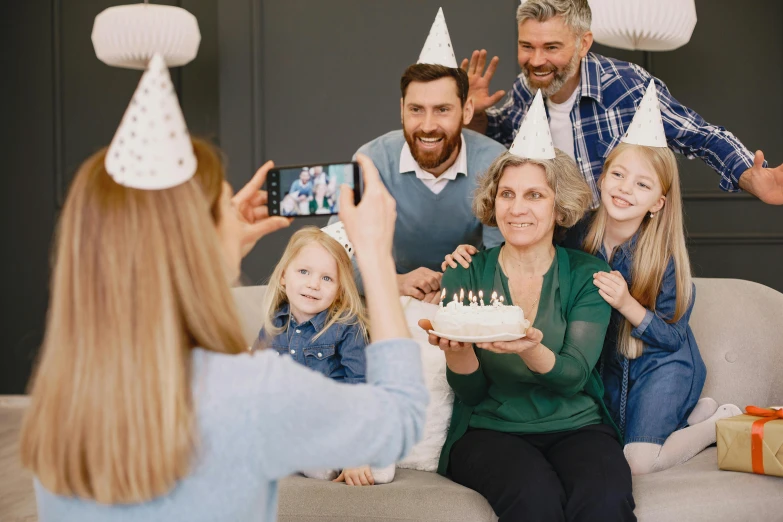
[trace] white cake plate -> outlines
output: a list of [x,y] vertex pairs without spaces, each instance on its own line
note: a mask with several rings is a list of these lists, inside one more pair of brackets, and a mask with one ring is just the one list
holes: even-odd
[[513,341],[525,337],[524,333],[520,334],[516,333],[502,333],[485,336],[458,336],[440,333],[431,329],[428,333],[429,333],[448,340],[459,342],[479,343],[488,342]]

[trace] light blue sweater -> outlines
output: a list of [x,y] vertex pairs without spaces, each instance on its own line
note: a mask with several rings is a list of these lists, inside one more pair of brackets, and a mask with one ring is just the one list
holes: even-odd
[[472,212],[472,204],[477,178],[486,172],[493,160],[506,151],[505,147],[492,139],[467,129],[463,129],[467,155],[467,176],[461,175],[449,182],[439,194],[435,194],[412,172],[400,173],[400,157],[405,141],[402,130],[393,131],[377,138],[361,147],[358,152],[370,157],[378,169],[385,186],[396,201],[397,216],[394,235],[393,254],[398,274],[407,273],[419,267],[425,267],[438,272],[446,254],[451,253],[460,244],[470,244],[480,248],[482,244],[488,248],[500,245],[504,241],[496,227],[484,227]]
[[92,501],[57,496],[50,493],[36,480],[35,485],[40,521],[77,522],[186,522],[275,521],[277,511],[277,480],[302,469],[337,468],[365,465],[386,466],[402,458],[422,436],[428,395],[424,385],[418,345],[411,339],[396,339],[374,343],[367,347],[367,384],[340,384],[270,350],[233,356],[198,349],[193,351],[192,387],[198,422],[198,448],[194,456],[190,475],[178,483],[167,495],[142,504],[113,506],[99,505]]

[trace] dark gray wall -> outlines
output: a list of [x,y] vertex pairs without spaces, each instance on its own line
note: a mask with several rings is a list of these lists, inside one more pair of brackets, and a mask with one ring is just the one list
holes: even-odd
[[[244,176],[264,158],[274,159],[278,164],[344,160],[361,144],[399,125],[397,82],[404,67],[417,57],[435,11],[442,4],[458,59],[481,47],[502,58],[493,85],[495,89],[509,89],[516,74],[516,0],[505,0],[480,5],[470,0],[448,2],[404,0],[333,0],[325,3],[306,0],[238,0],[221,3],[220,11],[252,19],[238,32],[235,25],[222,26],[232,39],[231,56],[221,56],[241,64],[251,63],[252,70],[237,71],[228,83],[221,75],[221,112],[240,113],[248,129],[227,123],[235,120],[224,117],[224,147],[236,146],[235,137],[256,155],[231,176]],[[631,52],[595,45],[593,51],[644,65],[669,85],[674,96],[713,123],[727,127],[752,149],[763,149],[771,165],[783,163],[783,99],[777,94],[783,91],[783,35],[777,28],[783,18],[783,4],[776,0],[751,0],[740,4],[732,0],[697,0],[698,23],[691,42],[677,51],[662,53]],[[734,277],[751,279],[783,291],[783,209],[762,204],[747,194],[725,194],[718,189],[718,175],[699,160],[679,159],[685,194],[686,220],[694,273],[702,277]],[[271,271],[277,256],[294,230],[303,224],[322,224],[324,219],[313,218],[263,240],[243,265],[247,283],[263,281]],[[248,91],[254,108],[247,112]],[[250,86],[244,78],[252,77],[256,85]]]
[[[166,3],[182,6],[197,15],[203,38],[197,60],[172,73],[189,127],[196,134],[216,139],[229,157],[229,179],[239,188],[267,157],[280,164],[348,159],[360,144],[399,126],[399,75],[416,59],[438,7],[442,4],[458,59],[483,46],[502,59],[493,87],[508,90],[517,72],[515,11],[517,0],[472,1],[396,0],[170,0]],[[89,37],[94,16],[106,7],[126,2],[119,0],[31,0],[27,2],[0,2],[0,20],[4,20],[0,104],[4,116],[1,145],[6,166],[3,180],[2,233],[7,242],[1,264],[3,274],[0,394],[22,392],[42,336],[48,295],[50,246],[59,204],[80,161],[110,141],[140,74],[106,66],[95,58]],[[692,41],[679,51],[652,54],[651,71],[666,82],[676,97],[714,123],[724,125],[752,148],[762,148],[773,165],[783,163],[783,32],[783,4],[777,0],[697,0],[698,23]],[[681,161],[692,262],[697,276],[743,278],[783,290],[783,208],[767,207],[748,196],[722,194],[717,188],[717,175],[699,161]],[[292,230],[263,239],[243,265],[248,283],[267,278]],[[643,64],[645,53],[594,47],[597,52]]]
[[[140,72],[108,67],[95,58],[90,37],[94,17],[107,7],[124,2],[107,0],[32,0],[23,2],[0,1],[0,18],[3,22],[0,92],[0,112],[3,116],[1,147],[4,163],[2,201],[2,237],[6,240],[0,265],[3,281],[0,339],[0,394],[22,392],[25,388],[33,361],[42,339],[47,304],[51,246],[56,217],[71,179],[82,160],[109,143],[140,77]],[[217,48],[217,0],[181,0],[160,2],[185,7],[198,17],[202,38],[199,56],[185,68],[172,69],[172,75],[189,127],[195,134],[217,138],[219,126]]]
[[[231,146],[226,136],[253,135],[258,152],[280,165],[284,164],[349,160],[359,146],[382,134],[400,127],[399,80],[406,67],[417,60],[438,8],[442,4],[458,62],[480,46],[513,58],[503,60],[496,74],[498,88],[508,88],[516,75],[516,25],[514,15],[518,0],[496,0],[478,16],[476,0],[455,0],[445,3],[439,0],[332,0],[325,2],[306,0],[267,0],[236,3],[243,8],[235,13],[230,2],[220,5],[234,18],[257,15],[260,23],[250,26],[246,41],[257,41],[255,61],[246,46],[238,46],[251,61],[259,82],[251,94],[257,117],[252,132],[244,132],[234,126],[222,128],[224,146]],[[264,239],[244,263],[245,282],[256,283],[267,278],[292,233],[303,225],[325,225],[326,218],[299,219],[290,229]],[[245,101],[248,76],[253,79],[253,72],[237,70],[230,93],[221,89],[222,108],[238,114],[244,123],[249,115]],[[248,174],[231,169],[231,176]],[[230,28],[233,39],[237,34],[235,26]],[[257,156],[254,165],[260,164],[262,158]],[[237,58],[232,44],[232,59]]]

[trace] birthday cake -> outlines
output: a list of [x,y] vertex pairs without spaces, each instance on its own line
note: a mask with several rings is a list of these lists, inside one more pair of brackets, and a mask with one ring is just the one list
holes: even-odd
[[439,307],[432,321],[433,329],[438,332],[447,336],[462,337],[484,337],[502,334],[509,334],[523,336],[530,323],[525,320],[523,311],[520,307],[503,304],[502,299],[492,299],[491,304],[485,306],[476,299],[469,299],[470,304],[466,305],[459,301],[455,300]]

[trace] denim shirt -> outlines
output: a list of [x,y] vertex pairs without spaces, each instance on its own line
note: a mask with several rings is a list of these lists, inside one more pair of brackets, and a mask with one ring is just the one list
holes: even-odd
[[[674,261],[670,258],[667,264],[660,290],[656,301],[655,312],[648,309],[642,322],[632,330],[631,335],[642,340],[648,348],[666,351],[676,351],[687,339],[688,324],[695,300],[695,287],[693,291],[691,302],[682,317],[675,323],[665,322],[674,316],[676,305],[676,278]],[[638,233],[629,240],[615,248],[615,252],[610,262],[603,244],[596,256],[609,263],[613,270],[620,272],[630,289],[631,285],[631,270],[633,262],[633,253],[638,237]],[[616,339],[617,329],[623,317],[617,310],[613,309],[613,318],[609,329]],[[610,339],[609,332],[606,339]]]
[[[676,278],[674,260],[669,258],[654,311],[647,309],[643,321],[631,331],[631,335],[644,343],[644,353],[637,359],[630,360],[617,353],[617,335],[624,318],[618,311],[613,309],[599,368],[605,387],[605,403],[623,433],[626,443],[637,442],[663,443],[669,434],[687,424],[686,419],[699,397],[706,377],[706,368],[700,355],[689,322],[696,296],[694,286],[691,302],[682,317],[674,323],[666,322],[674,316],[676,305]],[[637,236],[617,247],[610,263],[612,269],[621,273],[630,289],[632,265]],[[608,262],[609,255],[602,246],[596,256]]]
[[335,323],[317,339],[312,339],[323,330],[328,318],[328,310],[324,310],[309,320],[299,324],[289,311],[289,304],[285,303],[274,315],[273,324],[277,327],[289,326],[269,341],[263,329],[259,332],[259,342],[265,342],[281,356],[289,356],[295,361],[334,380],[346,383],[364,383],[366,368],[365,346],[367,342],[358,324]]

